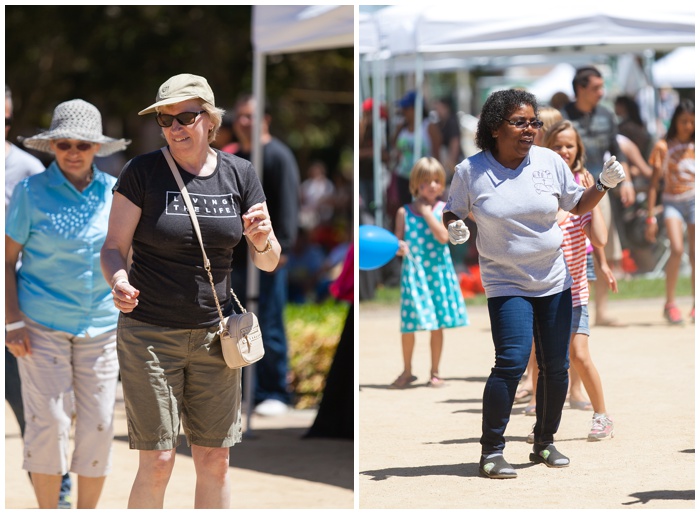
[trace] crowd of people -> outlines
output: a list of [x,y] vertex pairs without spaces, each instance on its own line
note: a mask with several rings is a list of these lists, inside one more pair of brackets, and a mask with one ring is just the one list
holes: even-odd
[[[114,159],[131,141],[103,136],[101,112],[83,99],[66,100],[55,108],[49,129],[22,141],[24,147],[47,157],[48,165],[9,141],[13,113],[11,92],[6,85],[6,308],[6,398],[17,418],[24,441],[24,462],[40,508],[96,508],[111,465],[115,397],[119,380],[123,390],[130,448],[139,450],[139,464],[128,501],[129,508],[161,508],[174,464],[181,429],[191,450],[198,482],[193,505],[197,508],[230,507],[229,448],[241,440],[242,371],[226,366],[219,343],[221,306],[224,317],[233,312],[232,293],[247,301],[248,261],[258,272],[259,295],[255,296],[266,354],[256,365],[253,399],[256,415],[283,415],[294,401],[288,384],[288,345],[284,315],[299,264],[300,241],[309,236],[323,244],[321,265],[314,271],[316,285],[296,296],[298,302],[332,297],[351,303],[352,277],[346,270],[342,292],[334,282],[348,261],[352,186],[348,178],[330,182],[323,161],[314,161],[302,177],[291,149],[269,132],[270,114],[263,116],[261,139],[264,158],[260,177],[250,162],[256,101],[250,94],[239,97],[229,119],[236,140],[216,149],[226,112],[215,104],[214,93],[204,77],[180,73],[161,84],[154,103],[138,113],[158,123],[166,146],[127,161],[120,173],[104,173],[99,167],[100,159]],[[321,415],[310,436],[352,437],[352,423],[336,424],[337,405]],[[205,261],[173,174],[178,173],[193,200],[207,256]],[[342,352],[335,360],[334,397],[348,405],[347,356]],[[77,474],[78,486],[74,503],[70,472]]]
[[[694,105],[691,100],[681,100],[672,116],[667,133],[657,141],[646,130],[634,100],[623,95],[616,99],[616,115],[600,103],[604,95],[604,78],[594,66],[579,67],[573,80],[574,99],[555,98],[559,106],[539,105],[533,94],[521,89],[497,91],[488,96],[478,119],[476,145],[481,151],[458,162],[451,177],[444,167],[453,164],[455,154],[439,133],[432,130],[430,117],[424,112],[422,156],[414,156],[411,126],[415,126],[411,92],[396,103],[406,122],[398,128],[393,162],[390,148],[384,164],[396,166],[387,195],[387,210],[396,209],[392,227],[400,243],[396,256],[400,267],[400,328],[403,371],[388,387],[405,390],[418,380],[411,366],[417,332],[429,332],[431,364],[428,386],[440,385],[439,367],[444,329],[469,325],[462,298],[452,297],[460,289],[448,248],[465,244],[475,232],[479,270],[486,296],[496,359],[484,389],[479,473],[488,478],[515,478],[518,472],[504,459],[505,431],[514,403],[527,403],[524,413],[536,417],[528,442],[534,446],[529,460],[554,468],[568,466],[571,461],[553,445],[564,404],[591,412],[590,442],[614,437],[614,424],[605,401],[603,382],[589,349],[590,326],[623,327],[624,322],[607,317],[607,293],[617,291],[619,279],[624,276],[623,251],[630,249],[626,213],[635,208],[644,218],[643,238],[654,243],[662,215],[671,252],[666,267],[666,302],[661,313],[671,325],[684,322],[675,300],[680,264],[687,243],[694,283]],[[595,314],[589,324],[589,286],[593,291]],[[441,106],[442,117],[451,112]],[[694,323],[694,304],[689,316]]]

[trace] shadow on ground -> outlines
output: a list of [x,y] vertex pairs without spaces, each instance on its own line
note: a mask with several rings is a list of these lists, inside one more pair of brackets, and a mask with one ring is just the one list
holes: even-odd
[[[303,438],[308,428],[283,428],[279,429],[257,429],[250,436],[246,435],[242,444],[235,445],[230,451],[230,465],[236,468],[249,470],[267,474],[286,476],[292,478],[325,484],[351,490],[354,486],[354,445],[352,440],[315,438]],[[181,434],[181,441],[177,449],[178,454],[191,457],[190,449]],[[128,436],[116,436],[115,440],[128,443]]]
[[693,490],[676,491],[670,490],[660,490],[656,491],[649,491],[633,493],[629,495],[637,500],[630,502],[622,503],[622,505],[629,505],[646,504],[654,500],[683,500],[694,501],[695,497],[695,491]]

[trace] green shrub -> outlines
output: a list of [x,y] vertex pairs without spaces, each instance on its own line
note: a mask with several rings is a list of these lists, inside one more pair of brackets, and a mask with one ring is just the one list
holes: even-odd
[[289,345],[289,383],[294,395],[295,408],[314,408],[320,402],[327,374],[330,368],[349,308],[347,303],[330,300],[320,304],[288,304],[285,309],[286,327]]

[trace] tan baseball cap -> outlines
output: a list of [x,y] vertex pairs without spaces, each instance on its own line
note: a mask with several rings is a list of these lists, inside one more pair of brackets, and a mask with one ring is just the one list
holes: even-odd
[[199,98],[213,106],[215,106],[214,95],[206,79],[200,76],[189,74],[180,74],[170,78],[159,87],[156,98],[156,102],[138,113],[140,115],[156,112],[156,108],[165,105],[173,104],[195,98]]

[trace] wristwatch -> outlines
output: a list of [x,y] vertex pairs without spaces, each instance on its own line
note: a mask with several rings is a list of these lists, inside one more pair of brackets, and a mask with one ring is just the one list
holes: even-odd
[[596,180],[596,184],[595,186],[597,190],[604,193],[611,189],[603,184],[602,183],[599,178]]

